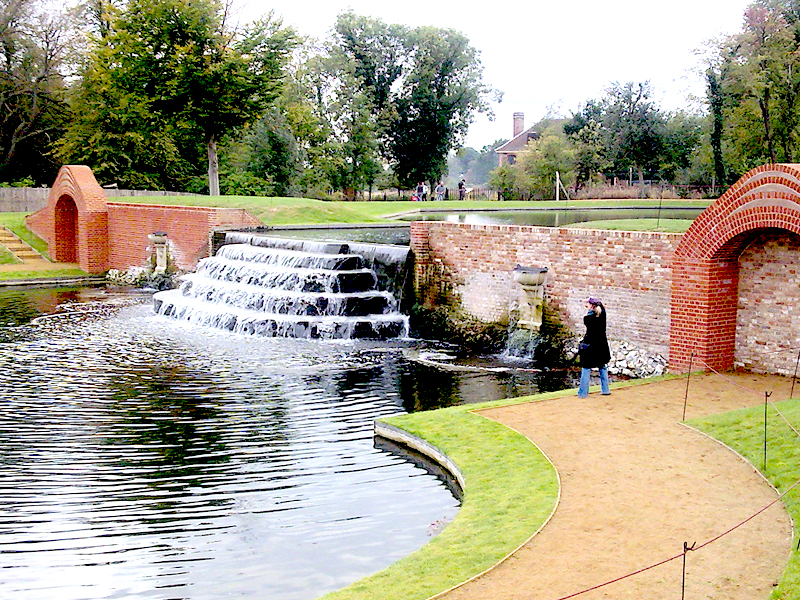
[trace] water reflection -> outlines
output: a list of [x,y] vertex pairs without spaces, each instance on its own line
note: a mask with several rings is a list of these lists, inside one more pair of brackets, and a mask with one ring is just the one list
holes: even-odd
[[63,305],[57,315],[16,328],[16,336],[0,344],[0,391],[5,401],[0,428],[0,595],[4,600],[46,598],[218,598],[227,596],[286,599],[313,598],[382,568],[428,542],[430,525],[454,517],[458,504],[443,483],[409,462],[374,447],[371,428],[374,418],[403,411],[394,381],[397,353],[387,355],[379,348],[248,339],[182,328],[154,317],[148,305],[133,305],[113,316],[88,307],[121,299],[99,291],[87,293],[84,312]]
[[[522,375],[442,371],[407,361],[403,353],[410,341],[388,344],[252,338],[201,329],[153,315],[147,297],[98,289],[52,294],[46,302],[15,295],[15,325],[0,329],[0,393],[4,400],[0,423],[0,593],[3,600],[134,598],[216,599],[229,596],[283,600],[311,599],[377,571],[424,545],[435,532],[434,525],[453,519],[459,505],[444,483],[413,463],[373,445],[372,421],[381,416],[531,392],[544,382]],[[41,318],[41,307],[55,314]]]
[[609,220],[647,218],[682,219],[693,220],[702,212],[703,208],[630,208],[622,209],[614,208],[580,209],[566,206],[562,208],[535,208],[512,210],[484,210],[428,212],[411,215],[405,215],[399,218],[406,221],[438,221],[482,225],[500,224],[551,227],[562,227],[577,223],[601,220]]

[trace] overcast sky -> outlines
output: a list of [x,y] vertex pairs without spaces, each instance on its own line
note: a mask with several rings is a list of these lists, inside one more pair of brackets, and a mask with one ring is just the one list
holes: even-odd
[[323,38],[328,34],[338,14],[350,8],[357,14],[379,18],[385,22],[453,28],[465,34],[480,54],[486,84],[505,93],[501,103],[493,105],[495,122],[480,115],[471,127],[465,144],[478,149],[499,139],[511,137],[513,112],[524,112],[526,128],[548,114],[568,116],[587,100],[599,98],[611,82],[651,82],[655,99],[665,111],[692,107],[691,96],[702,96],[703,90],[697,53],[711,39],[737,32],[741,28],[743,13],[751,0],[541,0],[493,2],[457,2],[450,0],[272,0],[234,0],[244,20],[251,20],[272,9],[301,34]]

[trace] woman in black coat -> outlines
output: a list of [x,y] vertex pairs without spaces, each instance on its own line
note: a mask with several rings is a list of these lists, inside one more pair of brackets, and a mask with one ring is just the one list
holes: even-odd
[[602,395],[610,395],[607,365],[611,358],[610,351],[606,335],[606,312],[601,300],[589,297],[585,304],[587,312],[583,319],[586,327],[586,333],[579,347],[579,363],[581,367],[581,378],[578,393],[578,397],[588,397],[591,370],[595,368],[599,369]]

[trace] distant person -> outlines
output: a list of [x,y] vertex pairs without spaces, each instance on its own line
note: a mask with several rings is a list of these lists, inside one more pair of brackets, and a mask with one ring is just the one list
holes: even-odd
[[579,362],[581,369],[581,378],[577,396],[583,398],[588,397],[591,369],[599,369],[602,395],[610,395],[607,365],[611,358],[606,333],[606,312],[602,302],[598,299],[590,297],[585,302],[586,313],[583,319],[586,329],[585,335],[579,346]]
[[427,185],[427,184],[423,183],[422,186],[422,195],[421,199],[425,202],[428,198],[429,189]]
[[418,182],[416,189],[416,194],[419,200],[426,200],[425,190],[425,186],[422,182]]
[[466,186],[465,181],[463,178],[458,184],[458,190],[459,200],[464,200],[465,198],[466,190]]
[[436,199],[438,201],[443,201],[446,189],[442,182],[439,182],[435,189]]

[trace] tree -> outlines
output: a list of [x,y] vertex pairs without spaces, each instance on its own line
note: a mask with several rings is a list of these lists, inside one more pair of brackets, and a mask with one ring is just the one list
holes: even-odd
[[725,185],[726,181],[726,171],[722,149],[722,143],[724,124],[724,118],[723,114],[724,104],[724,98],[720,84],[720,76],[712,67],[706,70],[707,92],[708,101],[710,108],[710,114],[712,121],[712,127],[710,141],[713,159],[713,167],[716,180],[721,185]]
[[636,171],[640,182],[644,179],[643,170],[657,171],[664,146],[664,117],[650,99],[651,91],[648,83],[637,83],[629,82],[625,84],[614,83],[607,89],[603,104],[604,120],[603,124],[606,138],[606,155],[615,171],[626,171],[630,168]]
[[461,142],[477,112],[489,112],[487,99],[491,91],[482,83],[482,70],[477,52],[462,34],[453,30],[430,27],[411,29],[396,25],[386,25],[382,21],[346,13],[338,17],[333,47],[351,66],[350,71],[372,106],[375,130],[383,144],[383,156],[392,168],[402,186],[408,187],[417,181],[437,182],[445,172],[448,153]]
[[519,154],[515,166],[518,171],[518,186],[532,198],[549,199],[555,198],[555,187],[557,179],[557,173],[564,186],[572,184],[574,161],[574,151],[569,145],[565,135],[555,127],[551,127],[539,138],[528,143],[525,151]]
[[491,188],[499,192],[503,200],[512,200],[516,198],[517,192],[517,177],[516,170],[511,166],[504,163],[491,172],[489,178],[488,183]]
[[72,100],[76,116],[60,149],[61,157],[88,162],[103,181],[115,180],[128,185],[160,188],[180,186],[198,172],[203,148],[207,157],[209,193],[219,194],[217,144],[224,134],[255,120],[278,95],[283,69],[294,43],[294,34],[270,15],[240,30],[231,29],[227,22],[227,9],[214,0],[131,0],[117,17],[110,16],[108,34],[96,40],[88,66]]
[[68,116],[65,100],[65,77],[71,73],[75,58],[75,48],[80,36],[70,12],[42,11],[33,0],[0,0],[0,181],[12,181],[31,176],[37,184],[48,183],[54,178],[57,167],[49,156],[53,141],[60,136]]
[[498,166],[498,156],[495,150],[509,140],[501,139],[481,148],[480,152],[472,148],[466,147],[460,149],[448,159],[448,180],[454,183],[458,181],[463,177],[472,184],[479,186],[487,184],[491,173]]
[[564,125],[564,131],[573,145],[575,161],[575,177],[576,187],[594,183],[607,164],[604,157],[605,149],[602,125],[602,114],[598,107],[590,103],[580,112]]
[[642,182],[645,170],[658,173],[664,161],[665,151],[666,117],[650,99],[651,92],[649,83],[628,82],[624,84],[614,83],[608,87],[602,99],[589,101],[565,124],[564,129],[577,149],[577,179],[581,184],[591,180],[598,169],[608,172],[620,173],[635,170]]
[[707,90],[714,126],[712,141],[717,177],[723,175],[723,163],[731,170],[734,177],[758,164],[766,162],[795,162],[800,141],[800,3],[795,0],[756,0],[745,10],[742,31],[719,40],[710,59],[707,74]]

